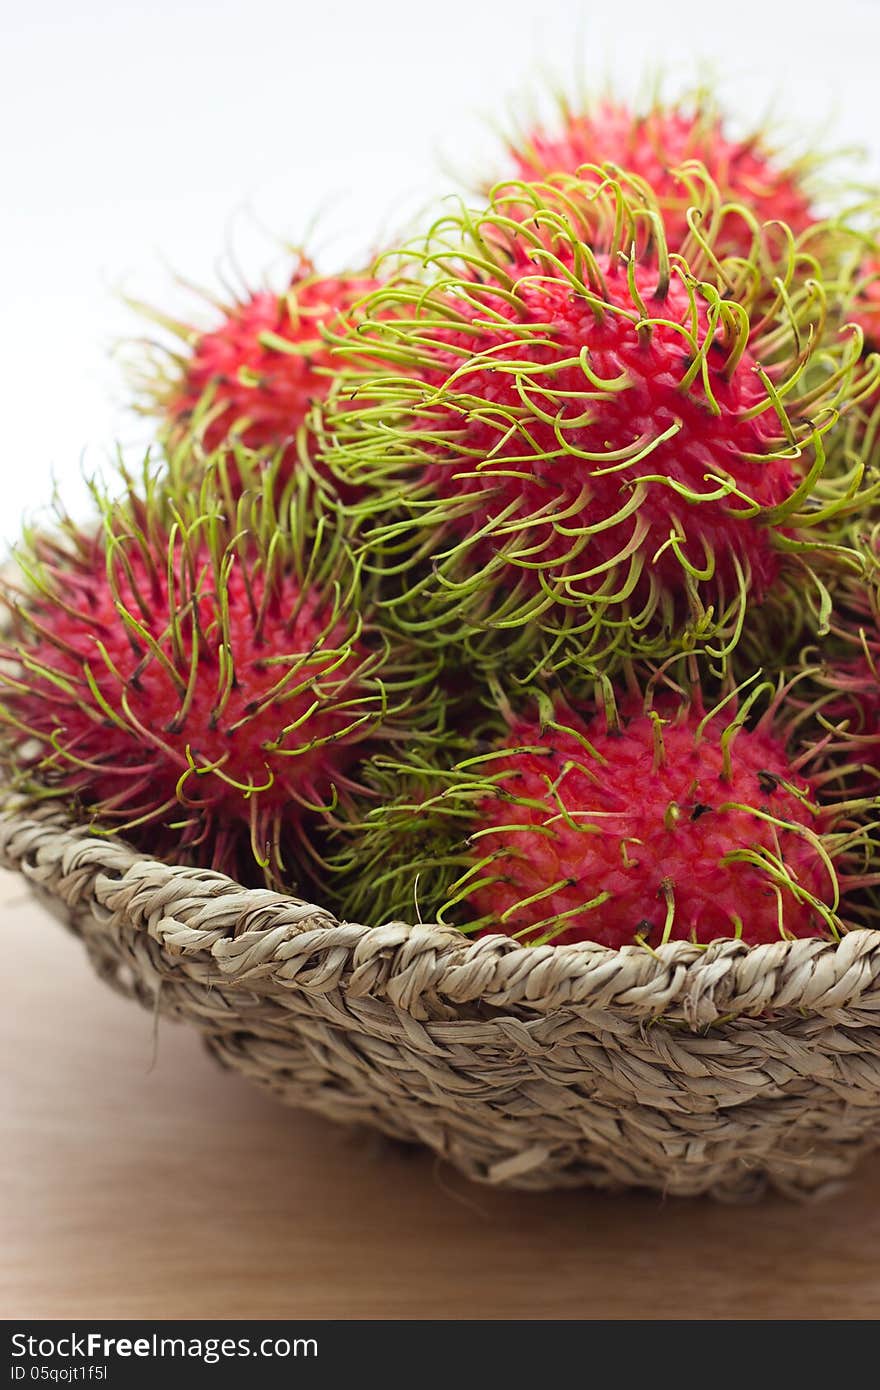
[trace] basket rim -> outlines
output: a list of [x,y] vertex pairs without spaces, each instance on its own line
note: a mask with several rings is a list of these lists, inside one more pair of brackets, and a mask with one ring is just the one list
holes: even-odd
[[0,798],[0,866],[22,873],[40,893],[61,900],[73,914],[94,910],[109,932],[118,931],[120,920],[147,933],[169,959],[211,961],[219,987],[243,986],[255,994],[298,988],[322,994],[338,988],[355,997],[373,995],[420,1019],[430,1001],[451,1007],[475,1003],[539,1015],[566,1008],[584,1012],[606,1011],[632,1019],[678,1018],[694,1029],[742,1015],[796,1013],[823,1016],[837,1023],[880,1023],[880,930],[856,927],[837,942],[812,937],[752,946],[736,940],[721,940],[703,948],[678,940],[653,948],[633,944],[614,949],[593,942],[523,946],[504,934],[470,938],[451,926],[393,921],[377,927],[339,921],[327,908],[271,890],[246,888],[217,871],[169,865],[138,851],[116,835],[98,835],[54,802],[5,793]]

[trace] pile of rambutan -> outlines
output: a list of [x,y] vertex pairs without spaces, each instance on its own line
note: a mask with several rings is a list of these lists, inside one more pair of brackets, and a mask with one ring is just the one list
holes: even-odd
[[609,947],[826,937],[876,925],[880,879],[880,219],[862,188],[856,201],[830,161],[787,158],[758,134],[738,137],[710,96],[634,109],[617,99],[561,104],[555,122],[538,123],[510,140],[499,177],[366,267],[320,273],[305,255],[295,259],[280,290],[255,289],[200,330],[154,315],[165,337],[143,366],[138,401],[158,421],[157,449],[139,471],[118,465],[112,483],[92,484],[93,516],[78,523],[61,511],[25,534],[1,593],[7,609],[0,654],[0,722],[7,781],[26,798],[54,798],[79,822],[174,864],[203,865],[314,900],[355,922],[433,921],[537,944],[591,940]]

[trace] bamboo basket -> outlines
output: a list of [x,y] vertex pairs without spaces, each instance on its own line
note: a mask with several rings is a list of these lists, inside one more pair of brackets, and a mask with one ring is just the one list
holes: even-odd
[[286,1103],[426,1145],[475,1181],[526,1189],[578,1186],[651,1188],[668,1193],[744,1200],[772,1187],[795,1197],[819,1193],[838,1183],[880,1139],[880,932],[852,931],[838,944],[812,939],[749,947],[729,940],[702,949],[677,941],[650,951],[633,945],[616,951],[594,944],[523,947],[501,934],[470,941],[455,930],[428,924],[368,927],[338,921],[325,909],[274,892],[244,888],[219,873],[163,865],[114,838],[97,837],[52,809],[6,803],[0,815],[0,863],[21,873],[44,903],[81,938],[97,974],[141,1003],[197,1028],[216,1058]]

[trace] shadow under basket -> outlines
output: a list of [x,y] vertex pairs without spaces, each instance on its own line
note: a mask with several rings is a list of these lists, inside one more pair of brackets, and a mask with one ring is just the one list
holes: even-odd
[[522,1189],[647,1187],[673,1194],[747,1200],[770,1186],[795,1197],[819,1193],[838,1183],[880,1139],[880,931],[853,930],[839,944],[811,939],[751,947],[729,940],[701,949],[677,941],[651,951],[635,946],[612,950],[593,944],[523,947],[501,934],[472,941],[451,928],[394,923],[372,928],[337,921],[327,910],[270,891],[246,889],[219,873],[163,865],[114,838],[97,837],[48,808],[7,804],[0,819],[0,863],[23,874],[39,897],[81,938],[99,976],[151,1008],[195,1026],[217,1058],[286,1103],[426,1145],[473,1180]]

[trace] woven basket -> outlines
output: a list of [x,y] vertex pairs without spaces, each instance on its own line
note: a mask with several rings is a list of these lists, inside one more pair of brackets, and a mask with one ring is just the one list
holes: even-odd
[[325,910],[269,891],[246,889],[217,873],[165,866],[114,839],[99,838],[43,809],[9,809],[0,818],[0,862],[22,873],[42,899],[81,937],[98,974],[151,1008],[194,1024],[218,1059],[288,1103],[426,1144],[474,1180],[522,1188],[643,1186],[674,1193],[746,1199],[770,1185],[793,1195],[819,1192],[842,1177],[880,1140],[880,932],[855,930],[837,945],[812,939],[750,947],[729,940],[701,950],[677,941],[651,952],[634,946],[615,951],[593,944],[523,948],[502,935],[471,941],[451,929],[397,924],[371,928],[338,922]]

